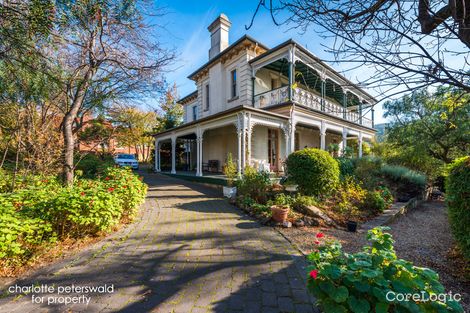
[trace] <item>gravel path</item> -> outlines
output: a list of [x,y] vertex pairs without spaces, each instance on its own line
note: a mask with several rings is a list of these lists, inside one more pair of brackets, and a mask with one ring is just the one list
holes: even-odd
[[[463,299],[461,304],[464,306],[465,312],[470,312],[470,280],[464,278],[464,265],[461,259],[453,256],[452,249],[455,245],[451,233],[447,217],[447,211],[443,201],[424,202],[417,208],[400,217],[388,226],[392,228],[389,232],[393,235],[395,242],[395,247],[398,257],[414,262],[416,266],[428,267],[439,273],[441,281],[447,289],[455,293],[460,293]],[[319,231],[323,232],[330,238],[335,238],[342,242],[344,250],[348,252],[357,252],[366,244],[365,233],[352,233],[340,230],[311,227],[307,228],[301,228],[281,229],[281,232],[303,251],[309,253],[314,246],[315,236]]]

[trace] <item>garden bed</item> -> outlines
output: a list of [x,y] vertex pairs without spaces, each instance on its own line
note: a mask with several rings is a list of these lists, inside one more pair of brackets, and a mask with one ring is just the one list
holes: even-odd
[[[147,187],[138,176],[134,174],[128,169],[109,167],[94,178],[80,178],[76,180],[73,186],[63,186],[57,177],[25,176],[13,192],[6,185],[0,192],[0,276],[15,276],[30,267],[49,262],[54,258],[62,256],[66,251],[77,249],[100,238],[132,220],[137,213],[138,208],[145,198]],[[4,179],[9,182],[8,173],[0,172]]]
[[[443,202],[433,201],[435,202],[424,202],[417,208],[410,211],[405,215],[389,223],[390,231],[395,240],[395,247],[398,257],[411,261],[417,266],[428,267],[438,272],[441,281],[446,288],[454,293],[460,293],[462,297],[462,304],[466,312],[470,312],[470,265],[465,263],[462,257],[457,254],[454,248],[455,244],[451,234],[447,216],[447,211]],[[315,249],[317,240],[316,236],[318,232],[324,233],[327,239],[336,239],[341,242],[345,251],[350,253],[357,252],[366,244],[366,236],[364,231],[353,233],[338,229],[322,227],[301,227],[303,228],[278,229],[281,233],[304,253],[308,254]]]

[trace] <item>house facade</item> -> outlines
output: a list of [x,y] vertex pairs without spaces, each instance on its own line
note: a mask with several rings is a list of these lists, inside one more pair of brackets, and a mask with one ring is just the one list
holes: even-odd
[[[246,165],[282,173],[284,160],[291,152],[308,147],[326,149],[333,144],[342,150],[352,144],[357,145],[358,156],[362,156],[362,143],[373,139],[375,134],[373,105],[377,102],[371,95],[344,77],[305,48],[293,40],[289,40],[273,48],[269,48],[258,41],[245,35],[229,45],[229,30],[232,24],[223,13],[208,27],[211,43],[208,62],[188,76],[196,85],[195,91],[179,100],[184,107],[184,123],[180,126],[154,135],[156,151],[155,166],[156,171],[162,171],[161,145],[171,146],[171,173],[176,173],[177,169],[194,172],[198,177],[207,172],[220,172],[227,159],[228,152],[232,154],[240,173]],[[176,145],[184,146],[184,152],[177,155]]]

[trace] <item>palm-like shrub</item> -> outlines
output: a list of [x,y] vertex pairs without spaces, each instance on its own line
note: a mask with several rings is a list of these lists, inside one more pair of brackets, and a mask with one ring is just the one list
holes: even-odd
[[288,177],[297,184],[300,192],[307,195],[317,196],[330,194],[337,186],[339,182],[339,177],[340,173],[338,163],[334,158],[330,156],[328,152],[322,150],[311,148],[307,148],[290,154],[286,162]]
[[455,160],[449,167],[448,171],[448,176],[446,180],[446,201],[448,206],[450,223],[453,234],[460,246],[465,256],[470,260],[470,176],[470,157],[466,157]]

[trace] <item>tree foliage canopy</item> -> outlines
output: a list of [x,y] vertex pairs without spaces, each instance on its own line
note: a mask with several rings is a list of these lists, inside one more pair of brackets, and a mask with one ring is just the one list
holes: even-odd
[[336,1],[322,0],[286,0],[270,1],[260,0],[256,15],[260,7],[266,7],[271,13],[275,24],[286,24],[291,28],[298,29],[302,31],[313,30],[325,39],[324,44],[328,52],[335,56],[335,62],[347,62],[349,67],[346,71],[366,67],[374,69],[368,78],[362,70],[359,79],[363,85],[377,88],[382,96],[386,96],[420,88],[438,83],[454,86],[470,92],[469,58],[470,50],[470,0],[452,1],[437,1],[421,0],[417,1],[367,0]]
[[384,106],[385,116],[393,120],[386,134],[385,143],[374,152],[393,161],[425,172],[431,176],[439,175],[443,165],[451,162],[456,158],[470,154],[470,95],[458,89],[450,88],[440,88],[434,92],[427,90],[416,91],[398,100],[386,102]]

